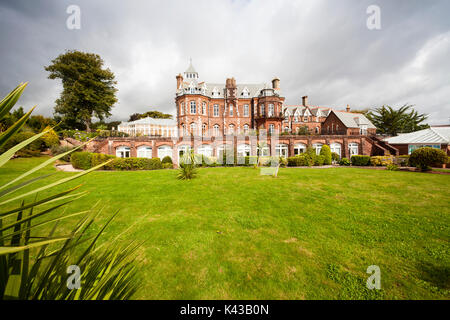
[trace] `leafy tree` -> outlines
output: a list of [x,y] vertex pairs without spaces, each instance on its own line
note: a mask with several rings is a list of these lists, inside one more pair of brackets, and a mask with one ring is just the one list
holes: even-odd
[[139,113],[135,113],[131,115],[130,114],[129,122],[138,120],[144,118],[148,117],[158,119],[171,119],[173,118],[172,115],[163,113],[155,110],[156,111],[149,111],[145,113],[141,114]]
[[115,94],[117,90],[115,86],[114,74],[107,68],[103,68],[104,61],[96,54],[82,52],[74,50],[59,55],[56,59],[52,60],[52,64],[44,68],[49,72],[49,79],[61,79],[63,88],[60,98],[56,100],[55,115],[59,115],[67,127],[73,128],[91,130],[92,118],[95,117],[101,120],[111,115],[110,111],[112,107],[117,101]]
[[410,165],[415,166],[422,171],[430,171],[432,166],[440,166],[448,161],[446,153],[442,150],[429,147],[425,147],[414,150],[410,155],[409,160]]
[[369,119],[377,128],[377,132],[381,134],[396,135],[400,133],[407,133],[424,129],[430,127],[426,124],[421,124],[429,117],[424,114],[420,114],[412,108],[412,105],[404,105],[398,109],[394,109],[389,106],[384,106],[376,108],[367,113],[366,115]]

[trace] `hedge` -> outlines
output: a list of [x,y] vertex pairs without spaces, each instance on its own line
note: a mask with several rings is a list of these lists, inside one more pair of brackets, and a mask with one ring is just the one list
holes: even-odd
[[86,170],[93,167],[112,159],[115,159],[103,167],[104,170],[149,170],[162,169],[162,164],[159,158],[118,158],[112,155],[101,154],[99,153],[81,152],[77,152],[72,154],[71,159],[71,163],[74,168]]
[[347,158],[342,158],[339,163],[340,165],[345,166],[349,166],[350,164],[350,160]]
[[163,168],[162,164],[159,158],[133,158],[116,158],[111,162],[104,166],[104,170],[118,170],[122,171],[135,170],[154,170]]
[[355,166],[368,166],[370,163],[370,156],[362,155],[353,155],[351,158],[351,164]]

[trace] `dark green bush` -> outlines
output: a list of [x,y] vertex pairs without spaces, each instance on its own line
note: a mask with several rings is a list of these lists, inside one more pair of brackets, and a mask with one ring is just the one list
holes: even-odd
[[351,158],[351,164],[355,166],[368,166],[370,163],[370,156],[362,155],[353,155]]
[[71,154],[71,163],[74,168],[86,170],[91,168],[92,167],[91,162],[91,157],[92,153],[88,152],[76,152]]
[[396,157],[396,163],[401,167],[408,167],[409,165],[409,155],[401,155]]
[[426,171],[431,170],[431,166],[440,166],[448,161],[448,158],[446,154],[443,150],[428,147],[425,147],[414,150],[409,158],[409,164],[418,168],[422,171]]
[[314,164],[316,166],[320,166],[324,165],[325,157],[323,155],[319,155],[315,157]]
[[324,157],[323,165],[330,165],[332,161],[332,156],[330,147],[327,145],[323,145],[320,152],[320,155]]
[[389,164],[386,166],[386,170],[393,171],[397,171],[399,170],[397,165],[393,164]]
[[159,158],[116,158],[111,162],[104,166],[104,170],[117,170],[121,171],[138,170],[149,170],[162,169],[162,164]]
[[[16,152],[15,156],[20,157],[32,157],[39,156],[40,152],[43,148],[43,143],[42,139],[38,139],[33,142],[20,150]],[[0,149],[0,154],[3,153],[18,144],[36,135],[30,131],[24,131],[15,134],[9,139],[7,141]]]
[[345,166],[349,166],[350,164],[350,162],[348,158],[342,158],[339,163],[341,165]]
[[98,153],[91,153],[91,167],[93,167],[101,164],[113,158],[117,158],[113,155],[110,155]]
[[338,162],[340,161],[340,157],[338,153],[334,152],[330,155],[332,156],[332,161],[334,162]]
[[[56,145],[51,147],[51,152],[53,156],[55,156],[66,152],[72,149],[74,147]],[[70,162],[71,154],[69,154],[67,155],[60,159],[67,162]]]
[[170,156],[166,156],[162,159],[161,163],[164,164],[168,163],[169,164],[173,164],[172,159]]

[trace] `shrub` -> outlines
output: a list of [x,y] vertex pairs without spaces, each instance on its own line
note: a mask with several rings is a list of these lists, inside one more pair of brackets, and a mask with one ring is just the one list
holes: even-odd
[[59,145],[59,138],[55,131],[49,127],[46,127],[43,131],[49,130],[49,132],[48,132],[41,137],[44,149],[45,148],[51,148]]
[[288,157],[287,159],[288,165],[289,167],[293,167],[297,166],[297,156],[293,156],[295,157]]
[[117,158],[115,156],[111,155],[104,154],[98,153],[91,153],[91,167],[93,167],[105,162],[113,158]]
[[161,163],[164,164],[168,163],[169,164],[173,164],[172,159],[170,156],[166,156],[162,159]]
[[401,167],[405,167],[409,166],[409,155],[401,155],[396,157],[396,163]]
[[326,165],[331,165],[332,160],[332,156],[330,147],[327,145],[323,145],[320,152],[320,155],[324,157],[324,161],[323,164]]
[[394,157],[392,156],[372,156],[374,157],[370,157],[370,164],[373,166],[386,166],[394,163]]
[[393,164],[389,164],[386,166],[386,170],[393,171],[397,171],[399,170],[397,165]]
[[443,150],[428,147],[425,147],[414,150],[409,158],[410,165],[415,166],[422,171],[426,171],[430,170],[432,166],[439,166],[447,162],[448,158],[446,154]]
[[345,166],[349,166],[350,164],[350,162],[348,158],[342,158],[339,163],[341,165]]
[[149,170],[162,169],[162,164],[159,158],[115,158],[113,161],[104,166],[105,170],[114,170],[127,171],[132,170],[130,171],[137,170]]
[[315,157],[314,164],[316,166],[322,166],[324,164],[325,158],[323,155],[319,155]]
[[197,170],[195,162],[194,155],[192,154],[185,154],[180,160],[180,167],[179,172],[177,178],[180,180],[190,180],[196,177],[197,173]]
[[[51,147],[51,152],[53,156],[55,156],[66,152],[73,149],[73,147],[56,145]],[[70,154],[67,155],[61,158],[61,160],[68,162],[70,162],[71,156]]]
[[370,156],[362,155],[353,155],[351,158],[351,164],[355,166],[366,166],[370,164]]
[[332,161],[338,163],[340,161],[340,157],[338,153],[334,152],[331,154],[332,160]]
[[[22,131],[24,132],[19,132],[10,137],[2,147],[0,147],[0,154],[5,152],[13,147],[18,144],[36,135],[32,132],[26,131]],[[39,156],[41,148],[42,143],[42,139],[37,139],[23,148],[16,152],[15,157],[32,157]]]
[[162,168],[165,169],[171,169],[173,168],[173,164],[169,163],[162,163]]
[[74,168],[86,170],[91,168],[91,153],[89,152],[76,152],[72,154],[71,159],[71,163]]
[[279,157],[279,163],[280,167],[286,167],[288,164],[288,162],[287,158],[281,157]]

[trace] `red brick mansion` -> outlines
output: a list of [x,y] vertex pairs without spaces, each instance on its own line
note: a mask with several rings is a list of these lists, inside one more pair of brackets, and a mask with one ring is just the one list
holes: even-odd
[[[124,123],[118,126],[128,133],[141,133],[134,137],[100,139],[90,148],[94,151],[126,157],[132,156],[161,157],[168,155],[177,163],[180,153],[190,149],[208,156],[218,156],[227,144],[232,144],[239,155],[268,155],[291,156],[305,151],[308,146],[313,146],[318,153],[322,145],[326,144],[342,157],[349,157],[354,154],[378,155],[397,154],[398,150],[375,136],[376,128],[363,114],[350,112],[349,107],[344,111],[309,105],[307,96],[302,97],[301,105],[285,105],[278,78],[274,78],[270,84],[238,84],[234,78],[227,78],[225,83],[209,83],[201,80],[191,63],[185,73],[176,75],[176,92],[175,96],[176,120],[172,123],[173,128],[168,128],[166,123],[163,131],[147,129],[143,126],[149,121],[137,120],[141,123]],[[259,150],[261,133],[266,141],[265,150]],[[278,142],[273,146],[269,140],[273,136],[278,136]],[[157,120],[151,120],[153,127],[158,125]]]

